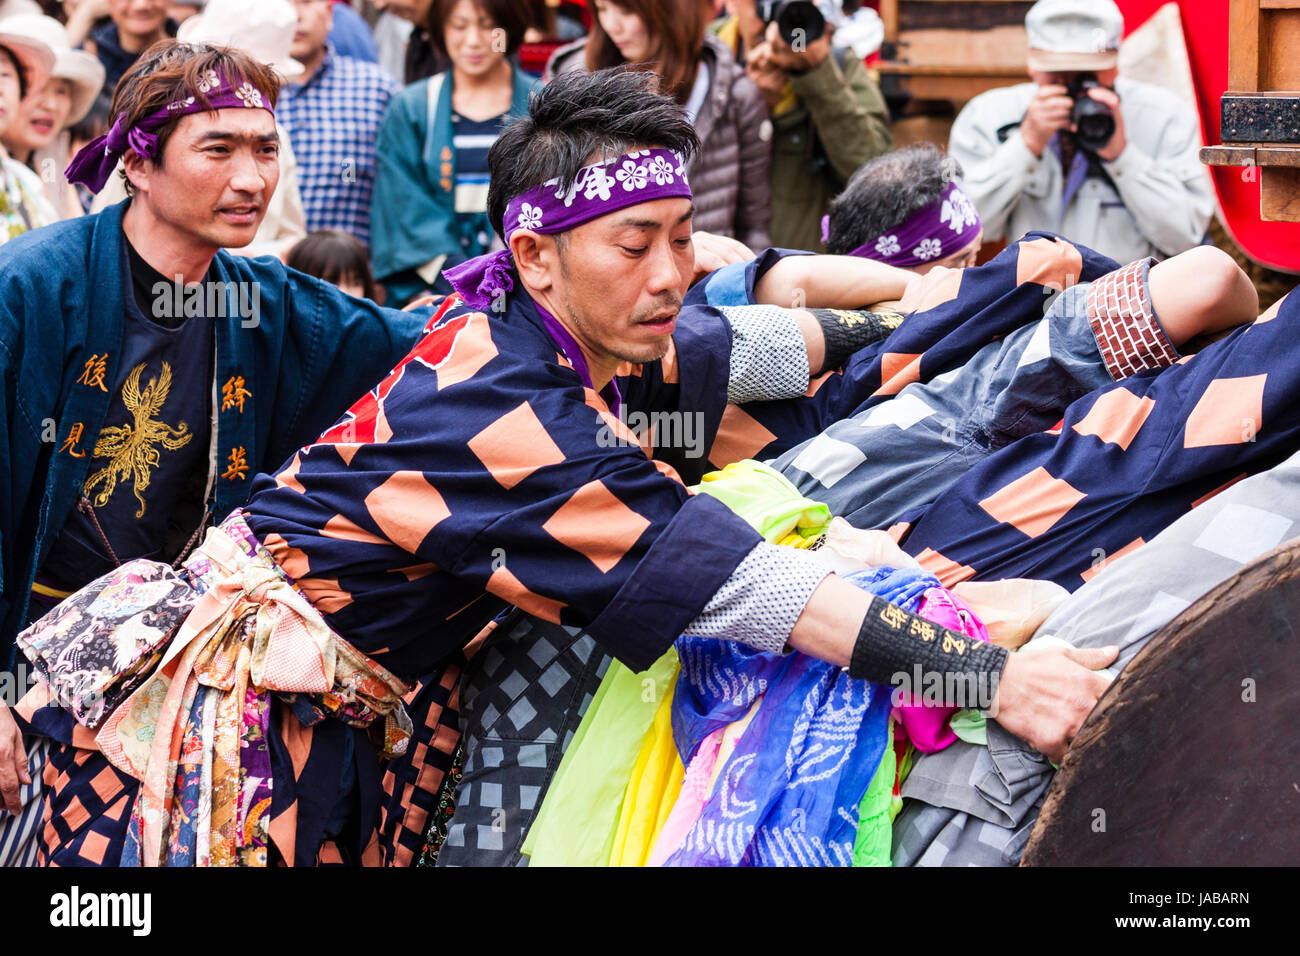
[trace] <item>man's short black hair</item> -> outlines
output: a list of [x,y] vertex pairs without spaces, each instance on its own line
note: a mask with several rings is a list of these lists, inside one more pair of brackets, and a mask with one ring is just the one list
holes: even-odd
[[489,151],[490,182],[487,209],[493,229],[504,238],[503,218],[509,200],[556,177],[563,188],[570,188],[582,167],[603,157],[620,155],[634,148],[664,148],[678,152],[685,162],[698,150],[699,140],[691,123],[678,103],[659,92],[655,75],[618,68],[588,73],[577,71],[564,72],[530,95],[528,116],[519,119],[506,128]]
[[961,179],[962,168],[956,159],[943,153],[931,143],[921,142],[882,155],[866,163],[853,174],[844,190],[831,205],[827,253],[841,255],[847,254],[902,223],[912,213],[936,201],[951,182]]

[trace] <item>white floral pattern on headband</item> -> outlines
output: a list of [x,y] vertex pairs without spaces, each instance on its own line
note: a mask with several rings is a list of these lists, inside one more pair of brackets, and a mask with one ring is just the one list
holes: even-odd
[[941,223],[948,223],[952,231],[959,234],[969,226],[973,226],[980,221],[978,214],[969,198],[960,190],[954,188],[949,197],[943,202],[940,219]]
[[896,255],[900,250],[900,245],[896,235],[882,235],[877,241],[875,247],[877,253],[883,256],[889,256]]
[[[641,163],[637,161],[652,154],[647,150],[639,150],[602,162],[583,167],[579,172],[572,187],[567,192],[559,188],[559,179],[555,178],[545,182],[544,187],[556,187],[555,198],[563,201],[570,208],[580,193],[587,200],[609,201],[614,186],[621,184],[624,190],[630,192],[645,189],[652,180],[658,186],[672,185],[678,177],[684,185],[688,183],[683,160],[676,153],[677,163],[674,167],[661,156],[655,156],[648,162]],[[608,169],[616,163],[620,164],[613,177],[609,175]]]
[[197,87],[200,93],[206,94],[218,88],[221,82],[217,72],[213,69],[209,69],[200,72],[197,81]]
[[927,261],[939,257],[942,252],[942,245],[941,241],[935,238],[925,238],[912,251],[912,255],[918,259]]
[[245,81],[239,88],[234,91],[234,95],[249,108],[264,108],[264,103],[263,98],[260,91],[254,87],[250,82]]
[[521,209],[517,222],[517,229],[537,230],[542,226],[542,210],[539,208],[528,203],[524,203]]

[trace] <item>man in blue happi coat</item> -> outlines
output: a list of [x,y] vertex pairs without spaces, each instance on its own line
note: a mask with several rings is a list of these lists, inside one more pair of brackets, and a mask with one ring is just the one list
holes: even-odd
[[[208,525],[245,501],[254,475],[272,468],[319,432],[406,353],[428,316],[382,309],[267,258],[252,260],[223,252],[251,242],[280,177],[273,110],[279,85],[271,70],[242,54],[168,42],[152,49],[126,74],[111,110],[118,121],[75,175],[98,191],[113,171],[107,160],[123,157],[129,201],[93,215],[34,231],[4,246],[0,258],[0,362],[5,380],[0,406],[0,668],[13,669],[14,636],[23,626],[102,573],[134,557],[180,561]],[[0,859],[29,860],[29,832],[40,820],[0,816]],[[30,772],[39,787],[41,753],[36,752]]]

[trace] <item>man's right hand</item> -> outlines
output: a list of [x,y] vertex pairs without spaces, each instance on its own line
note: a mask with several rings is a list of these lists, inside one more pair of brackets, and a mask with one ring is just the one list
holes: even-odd
[[1070,127],[1073,102],[1066,86],[1057,84],[1039,86],[1036,95],[1030,104],[1020,125],[1020,134],[1026,145],[1035,156],[1041,157],[1049,142],[1059,130]]
[[753,260],[757,256],[749,247],[734,238],[696,230],[692,235],[695,257],[693,282],[727,265]]
[[1118,646],[1094,649],[1068,648],[1048,648],[1033,654],[1013,653],[1007,661],[989,714],[1009,732],[1018,737],[1058,764],[1085,719],[1110,682],[1110,677],[1096,672],[1114,662],[1118,655]]
[[0,797],[3,801],[3,808],[14,814],[21,812],[22,808],[19,791],[21,786],[31,783],[27,757],[22,741],[22,735],[6,705],[0,702]]

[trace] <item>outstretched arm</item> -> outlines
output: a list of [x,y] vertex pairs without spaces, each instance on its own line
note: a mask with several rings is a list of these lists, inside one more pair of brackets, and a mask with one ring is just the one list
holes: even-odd
[[[899,672],[911,678],[917,666],[923,674],[976,679],[975,687],[987,687],[993,698],[984,706],[1008,730],[1057,763],[1110,680],[1094,671],[1113,663],[1119,651],[1116,647],[1096,649],[1051,649],[1035,655],[1015,655],[993,645],[974,642],[921,620],[835,576],[827,576],[812,594],[788,638],[787,646],[829,662],[850,668],[851,675],[888,685]],[[938,681],[945,691],[971,685],[951,680]]]
[[755,297],[759,303],[787,308],[827,308],[856,309],[868,304],[901,299],[909,283],[917,277],[914,273],[875,261],[847,256],[814,255],[810,256],[787,256],[772,266],[755,285]]

